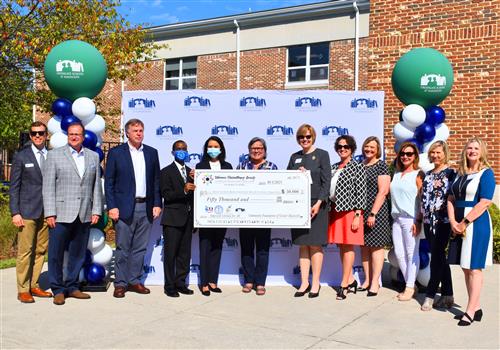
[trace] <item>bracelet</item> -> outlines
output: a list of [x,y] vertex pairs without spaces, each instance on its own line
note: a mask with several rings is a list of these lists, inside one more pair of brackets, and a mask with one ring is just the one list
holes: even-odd
[[466,225],[468,225],[472,222],[469,220],[465,217],[463,220]]
[[355,215],[355,217],[360,217],[360,213],[358,212],[356,212]]
[[375,217],[376,215],[376,213],[372,212],[368,215],[371,217]]

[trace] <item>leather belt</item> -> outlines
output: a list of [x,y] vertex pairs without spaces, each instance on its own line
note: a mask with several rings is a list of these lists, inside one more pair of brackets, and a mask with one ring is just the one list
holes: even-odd
[[142,197],[138,197],[136,198],[135,199],[135,203],[144,203],[146,202],[146,198],[144,197],[140,198]]

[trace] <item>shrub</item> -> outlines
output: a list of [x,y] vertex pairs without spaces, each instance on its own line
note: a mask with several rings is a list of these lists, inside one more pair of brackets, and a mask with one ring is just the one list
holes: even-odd
[[9,209],[7,204],[3,203],[4,204],[0,204],[0,259],[15,256],[16,246],[16,240],[17,236],[18,228],[13,225]]
[[494,262],[499,263],[500,263],[500,209],[494,204],[492,204],[489,209],[489,212],[491,217],[493,229],[493,258]]

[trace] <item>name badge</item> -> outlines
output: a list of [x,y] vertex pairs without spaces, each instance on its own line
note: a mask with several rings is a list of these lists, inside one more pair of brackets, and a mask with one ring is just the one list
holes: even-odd
[[301,163],[302,162],[302,158],[298,158],[295,160],[295,164]]
[[25,167],[28,168],[34,167],[34,164],[32,163],[27,163],[26,162]]

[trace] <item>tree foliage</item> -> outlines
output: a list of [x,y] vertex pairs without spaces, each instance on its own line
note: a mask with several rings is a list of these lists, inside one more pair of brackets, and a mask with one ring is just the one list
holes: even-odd
[[154,52],[161,47],[153,43],[141,26],[133,26],[117,12],[120,0],[1,0],[0,7],[0,111],[2,138],[7,137],[10,132],[16,139],[20,127],[24,128],[31,119],[31,104],[37,104],[46,112],[55,97],[42,88],[43,84],[37,84],[37,89],[33,89],[33,68],[37,73],[37,83],[43,80],[42,74],[44,61],[52,47],[65,40],[80,40],[88,42],[100,50],[108,64],[108,79],[121,80],[132,77],[141,69],[137,62],[154,58]]

